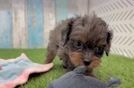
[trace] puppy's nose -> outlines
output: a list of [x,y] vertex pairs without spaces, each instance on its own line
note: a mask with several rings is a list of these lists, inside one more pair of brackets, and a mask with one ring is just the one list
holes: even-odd
[[92,62],[89,60],[84,60],[84,64],[87,66]]

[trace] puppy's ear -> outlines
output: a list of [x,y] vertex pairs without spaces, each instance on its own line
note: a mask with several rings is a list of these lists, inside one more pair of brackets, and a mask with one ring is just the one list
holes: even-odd
[[62,32],[62,40],[64,41],[64,45],[67,43],[70,38],[70,35],[72,31],[73,21],[73,19],[70,19],[70,21],[69,19],[65,28]]
[[111,41],[113,36],[113,31],[109,31],[108,30],[107,34],[106,38],[107,36],[106,40],[107,44],[106,45],[105,52],[108,57],[111,45]]

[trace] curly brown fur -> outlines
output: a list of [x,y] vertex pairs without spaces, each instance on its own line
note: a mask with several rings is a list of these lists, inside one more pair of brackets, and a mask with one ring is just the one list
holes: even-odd
[[63,66],[67,68],[68,71],[72,70],[76,67],[80,65],[85,65],[89,67],[89,74],[91,74],[93,69],[94,68],[98,66],[100,64],[101,60],[100,58],[103,56],[104,52],[105,52],[107,56],[110,50],[112,36],[112,32],[108,29],[108,26],[105,21],[95,15],[93,16],[84,16],[82,17],[80,16],[68,19],[63,21],[59,24],[57,25],[55,29],[51,31],[49,40],[48,49],[47,47],[48,52],[47,54],[47,58],[45,62],[48,63],[52,62],[57,53],[62,60],[63,60]]

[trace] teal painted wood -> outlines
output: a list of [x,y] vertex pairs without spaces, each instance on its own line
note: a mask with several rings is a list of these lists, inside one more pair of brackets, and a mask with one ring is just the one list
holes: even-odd
[[12,15],[10,11],[2,10],[0,12],[0,48],[12,48]]
[[58,22],[67,18],[68,16],[68,0],[55,0],[56,10],[56,21]]
[[31,48],[40,48],[44,46],[44,36],[43,38],[44,34],[44,29],[43,25],[44,27],[43,18],[43,1],[41,0],[27,0],[27,18],[28,22],[27,20],[28,24],[28,47]]

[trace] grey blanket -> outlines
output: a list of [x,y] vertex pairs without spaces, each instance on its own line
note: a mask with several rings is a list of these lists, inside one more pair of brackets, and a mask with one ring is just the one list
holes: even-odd
[[50,84],[49,84],[48,88],[108,88],[112,87],[116,85],[116,86],[120,84],[120,80],[116,79],[109,80],[107,83],[104,83],[97,79],[89,76],[84,75],[84,74],[86,71],[87,70],[86,67],[82,66],[79,67],[75,69],[74,70],[74,71],[69,72],[64,75],[58,79],[54,81]]

